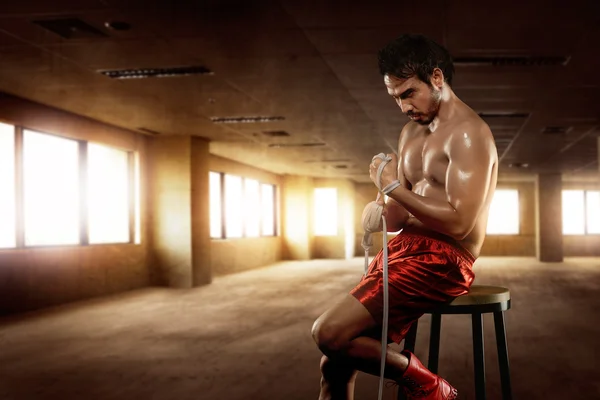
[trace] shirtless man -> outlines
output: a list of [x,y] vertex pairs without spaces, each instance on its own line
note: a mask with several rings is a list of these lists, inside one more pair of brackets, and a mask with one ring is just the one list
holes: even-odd
[[[399,134],[398,155],[390,154],[391,160],[381,174],[381,189],[397,180],[401,184],[389,193],[384,213],[389,232],[403,231],[388,242],[389,262],[389,338],[400,344],[413,322],[428,309],[467,293],[474,279],[472,268],[484,241],[490,203],[496,187],[498,163],[496,146],[489,127],[474,111],[458,98],[451,88],[454,69],[447,49],[421,35],[403,35],[389,44],[379,52],[379,67],[388,93],[411,120]],[[314,322],[312,334],[323,355],[320,366],[322,374],[320,399],[346,400],[354,397],[354,383],[358,370],[378,376],[381,359],[381,329],[383,312],[382,257],[381,251],[371,263],[368,271],[357,286],[339,303],[327,311]],[[427,370],[412,353],[405,351],[400,353],[387,349],[385,377],[396,381],[410,399],[447,400],[456,398],[457,392],[447,381]],[[370,179],[376,183],[380,159],[374,158],[370,166]],[[376,201],[383,205],[381,192]]]

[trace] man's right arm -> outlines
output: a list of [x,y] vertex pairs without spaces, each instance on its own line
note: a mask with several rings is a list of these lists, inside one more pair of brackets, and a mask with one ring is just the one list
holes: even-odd
[[[402,230],[408,219],[410,214],[403,206],[393,199],[388,197],[384,210],[384,214],[386,218],[387,230],[389,232],[396,232]],[[402,166],[402,150],[407,137],[407,131],[409,124],[406,124],[399,135],[397,157],[398,155],[398,179],[403,186],[407,187],[411,184],[405,178]],[[378,200],[380,199],[381,193],[378,193]],[[384,204],[382,200],[380,204]]]

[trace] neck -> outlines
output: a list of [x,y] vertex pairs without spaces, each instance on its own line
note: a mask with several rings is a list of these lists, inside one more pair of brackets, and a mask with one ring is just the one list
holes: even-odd
[[453,118],[456,110],[456,106],[460,100],[458,98],[449,86],[445,82],[441,90],[441,99],[437,115],[429,125],[429,129],[433,132],[438,127],[440,123],[444,123],[449,120]]

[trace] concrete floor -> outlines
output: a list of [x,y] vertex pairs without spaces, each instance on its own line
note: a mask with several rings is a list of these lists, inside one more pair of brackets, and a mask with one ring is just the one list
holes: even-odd
[[[362,259],[279,263],[275,266],[219,278],[211,285],[190,290],[149,289],[83,302],[0,320],[0,399],[103,399],[252,400],[257,399],[316,400],[319,386],[319,353],[310,336],[311,324],[330,304],[343,296],[361,278]],[[508,286],[513,293],[513,308],[506,313],[510,359],[515,399],[600,399],[600,363],[596,358],[600,353],[600,259],[569,259],[560,264],[542,264],[531,258],[482,258],[476,263],[477,283]],[[440,373],[457,387],[460,399],[474,399],[470,323],[468,316],[446,316],[442,323]],[[488,400],[500,399],[498,370],[491,315],[486,317]],[[378,378],[359,374],[356,399],[376,399]],[[417,344],[417,356],[426,359],[429,319],[423,317]],[[396,388],[385,388],[385,399],[394,399]]]

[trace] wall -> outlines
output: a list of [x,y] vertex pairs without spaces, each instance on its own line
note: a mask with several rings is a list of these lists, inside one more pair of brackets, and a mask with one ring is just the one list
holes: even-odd
[[[212,275],[217,276],[269,265],[282,259],[282,246],[283,240],[281,230],[281,219],[279,217],[278,236],[272,237],[221,239],[211,239],[210,247]],[[280,175],[275,174],[227,159],[214,155],[210,155],[209,160],[210,171],[221,172],[255,179],[263,183],[268,183],[276,185],[279,208],[277,210],[278,217],[282,215],[281,191],[284,180]]]
[[[55,247],[0,250],[0,314],[34,309],[86,298],[120,292],[149,285],[148,254],[148,244],[146,230],[146,206],[143,200],[141,206],[141,244],[96,245],[86,246],[61,246]],[[141,170],[141,199],[145,199],[147,176],[145,169],[146,163],[146,138],[139,134],[107,125],[82,117],[4,94],[0,94],[0,120],[6,123],[20,125],[30,129],[76,139],[86,140],[126,150],[139,151]]]

